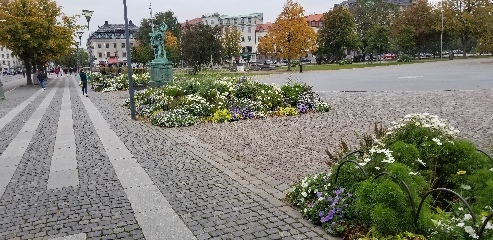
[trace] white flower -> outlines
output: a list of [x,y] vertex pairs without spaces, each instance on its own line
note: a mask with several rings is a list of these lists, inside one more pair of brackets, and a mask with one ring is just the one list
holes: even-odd
[[306,192],[302,192],[301,195],[306,198],[307,197],[307,193]]
[[418,158],[417,161],[421,164],[426,167],[426,163],[422,161],[422,160]]
[[380,170],[380,167],[375,167],[376,170]]
[[490,168],[492,169],[488,169],[491,171],[493,171],[493,168]]
[[432,140],[438,145],[441,146],[442,145],[441,141],[437,138],[433,138]]
[[474,229],[470,226],[466,226],[464,229],[469,235],[469,236],[475,239],[479,238],[478,237]]
[[465,222],[466,221],[472,219],[472,215],[470,214],[465,214],[464,217]]
[[471,190],[471,186],[467,185],[461,185],[460,187],[465,190]]
[[322,201],[326,198],[323,197],[321,197],[317,199],[319,200],[317,201]]
[[459,227],[463,227],[465,224],[466,223],[460,222],[456,225]]
[[409,174],[415,176],[419,174],[416,172],[410,172]]
[[301,186],[304,188],[308,187],[308,182],[307,182],[304,180],[303,179]]
[[463,211],[463,208],[461,207],[458,208],[459,211]]

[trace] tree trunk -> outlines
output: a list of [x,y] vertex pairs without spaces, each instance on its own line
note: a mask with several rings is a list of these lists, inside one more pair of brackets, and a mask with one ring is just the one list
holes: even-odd
[[288,64],[287,62],[288,66],[288,69],[286,70],[291,71],[291,59],[288,59]]
[[27,83],[25,84],[29,85],[33,85],[32,76],[32,66],[30,62],[28,61],[23,61],[25,62],[25,66],[26,70],[25,70],[27,78]]

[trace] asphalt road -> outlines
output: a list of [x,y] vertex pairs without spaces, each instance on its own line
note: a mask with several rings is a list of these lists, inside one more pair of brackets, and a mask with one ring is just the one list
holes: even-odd
[[304,82],[312,86],[314,90],[319,92],[344,91],[429,91],[452,90],[476,90],[493,89],[493,58],[484,58],[480,59],[458,59],[450,61],[436,62],[430,62],[392,66],[384,66],[344,70],[322,71],[306,71],[303,73],[295,72],[283,74],[257,76],[256,79],[263,82],[281,85],[290,79]]

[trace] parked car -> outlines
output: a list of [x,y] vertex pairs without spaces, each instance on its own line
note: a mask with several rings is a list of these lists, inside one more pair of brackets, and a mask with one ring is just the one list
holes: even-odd
[[301,61],[303,63],[311,63],[311,60],[306,58],[301,58],[300,62]]
[[395,58],[395,54],[384,54],[384,59],[387,60],[394,60]]
[[274,63],[270,60],[266,60],[265,59],[264,64],[270,65]]

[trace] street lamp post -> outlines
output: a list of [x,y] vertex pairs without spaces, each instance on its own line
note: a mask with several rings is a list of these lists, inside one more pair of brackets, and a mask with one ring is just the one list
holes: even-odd
[[[94,11],[86,10],[82,10],[83,14],[85,17],[87,21],[87,27],[89,35],[89,38],[87,39],[90,39],[90,20],[92,16]],[[90,77],[92,77],[92,51],[89,47],[89,61],[90,73]]]
[[441,56],[441,60],[443,57],[443,40],[444,24],[444,14],[443,3],[442,1],[441,12],[441,36],[440,40],[441,52],[440,50]]
[[78,31],[77,34],[79,38],[79,44],[77,46],[77,56],[76,67],[76,71],[79,72],[79,66],[81,65],[80,62],[80,58],[79,53],[80,55],[79,49],[79,45],[81,45],[81,40],[83,33],[84,32]]
[[[5,98],[3,86],[1,79],[1,76],[0,78],[0,100],[6,99]],[[6,20],[4,19],[0,19],[0,22],[6,22]]]
[[130,107],[131,113],[131,119],[134,120],[136,119],[136,115],[134,97],[134,90],[133,81],[132,74],[133,76],[132,68],[131,55],[129,39],[128,19],[127,14],[127,9],[126,0],[123,0],[124,10],[125,30],[126,43],[127,61],[128,72],[129,86]]

